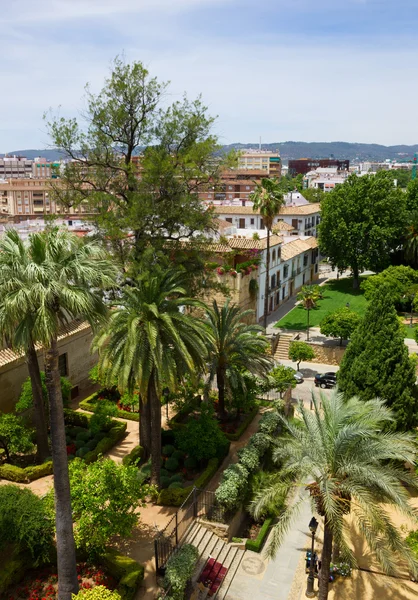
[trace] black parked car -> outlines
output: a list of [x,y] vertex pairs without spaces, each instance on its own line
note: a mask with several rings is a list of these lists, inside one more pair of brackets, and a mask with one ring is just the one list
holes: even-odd
[[337,382],[336,373],[332,372],[327,372],[322,374],[319,373],[315,375],[314,382],[316,387],[320,387],[324,389],[327,388],[332,388],[336,386]]

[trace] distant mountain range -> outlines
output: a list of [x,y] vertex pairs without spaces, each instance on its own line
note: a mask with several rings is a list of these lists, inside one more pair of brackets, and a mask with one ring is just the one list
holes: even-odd
[[[367,160],[382,161],[387,159],[396,160],[410,160],[418,150],[418,145],[401,145],[387,146],[376,144],[371,144],[340,142],[305,142],[287,141],[261,145],[262,150],[279,151],[283,161],[286,162],[290,159],[305,158],[328,158],[332,156],[339,159],[348,159],[352,161],[363,161]],[[8,156],[19,155],[32,159],[38,156],[42,156],[52,161],[62,159],[62,155],[58,150],[44,149],[25,149],[8,152]],[[225,152],[232,149],[259,148],[258,143],[235,143],[223,147]],[[0,154],[1,158],[5,154]]]

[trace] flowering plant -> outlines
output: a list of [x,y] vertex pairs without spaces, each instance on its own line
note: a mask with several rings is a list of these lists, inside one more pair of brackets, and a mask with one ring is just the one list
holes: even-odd
[[232,269],[230,272],[230,275],[234,277],[237,277],[237,273],[238,274],[236,270]]
[[217,272],[219,275],[223,275],[225,273],[225,269],[223,267],[219,267],[217,268]]

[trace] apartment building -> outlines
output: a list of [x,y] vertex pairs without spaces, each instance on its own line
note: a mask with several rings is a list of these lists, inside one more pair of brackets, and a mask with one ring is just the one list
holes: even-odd
[[207,186],[204,190],[199,191],[199,198],[206,204],[231,203],[240,203],[248,201],[251,193],[253,192],[256,186],[266,174],[262,169],[240,169],[231,169],[224,171],[221,175],[220,180],[217,184]]
[[318,168],[315,170],[308,172],[303,179],[304,188],[310,188],[319,189],[325,192],[332,191],[336,186],[344,183],[351,173],[347,171],[340,170],[336,167],[329,167],[325,168]]
[[265,174],[275,177],[280,178],[281,174],[281,158],[279,152],[273,152],[254,149],[248,149],[241,151],[238,161],[238,169],[260,170]]
[[[291,227],[291,231],[293,235],[304,235],[316,237],[318,232],[318,226],[320,222],[320,203],[308,203],[305,205],[293,205],[283,206],[274,220],[273,226],[280,226],[280,221]],[[244,230],[249,229],[254,231],[265,229],[264,221],[259,212],[253,210],[252,204],[241,206],[216,205],[213,207],[216,215],[223,220],[232,224],[240,230]]]
[[11,157],[6,156],[6,157],[0,159],[0,180],[3,179],[7,180],[13,178],[28,178],[32,176],[32,171],[33,161],[24,157],[19,156],[15,156]]
[[24,179],[17,178],[6,181],[0,181],[0,215],[11,217],[16,221],[28,218],[52,214],[72,214],[77,215],[88,214],[89,210],[87,205],[83,205],[76,208],[67,209],[56,203],[50,197],[51,192],[48,179],[34,179],[36,178]]
[[288,171],[293,177],[299,174],[305,174],[313,170],[320,168],[326,168],[335,167],[339,170],[349,170],[349,160],[343,160],[331,158],[327,159],[322,159],[303,158],[299,159],[289,159],[288,164]]

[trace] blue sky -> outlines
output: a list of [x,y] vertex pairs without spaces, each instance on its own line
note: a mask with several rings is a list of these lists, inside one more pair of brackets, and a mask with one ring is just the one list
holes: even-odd
[[38,0],[0,0],[0,27],[2,43],[0,66],[0,152],[26,148],[44,148],[49,143],[42,118],[43,113],[51,107],[66,116],[73,116],[83,109],[84,84],[90,82],[93,90],[98,91],[115,55],[124,53],[127,60],[141,60],[160,80],[171,81],[169,98],[179,99],[185,90],[191,98],[201,93],[212,115],[218,115],[215,129],[222,143],[263,141],[267,143],[287,140],[372,142],[390,144],[418,142],[418,127],[415,115],[418,95],[418,12],[417,0],[243,0]]

